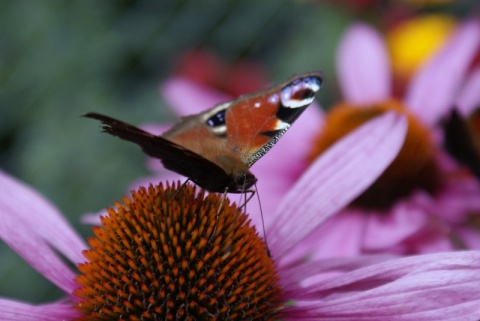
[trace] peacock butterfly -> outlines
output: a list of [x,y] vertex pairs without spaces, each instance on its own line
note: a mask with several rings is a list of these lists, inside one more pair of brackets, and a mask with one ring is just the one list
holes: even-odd
[[139,145],[147,155],[160,159],[164,167],[187,177],[201,187],[211,192],[243,193],[255,183],[257,178],[248,170],[256,161],[268,152],[306,108],[312,103],[323,82],[322,74],[318,72],[311,72],[295,76],[280,85],[250,94],[243,95],[232,101],[221,103],[201,113],[184,117],[169,130],[159,136],[154,135],[126,123],[98,113],[89,113],[83,116],[100,120],[103,124],[104,131],[110,134]]

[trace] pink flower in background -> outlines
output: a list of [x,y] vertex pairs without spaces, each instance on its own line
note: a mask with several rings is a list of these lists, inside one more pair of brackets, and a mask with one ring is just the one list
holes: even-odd
[[[366,119],[390,109],[394,109],[407,115],[409,120],[409,131],[404,147],[397,158],[377,182],[349,207],[342,211],[310,237],[316,247],[306,251],[321,256],[349,255],[359,253],[390,252],[408,254],[453,250],[455,246],[450,239],[455,238],[466,243],[467,234],[460,233],[458,222],[465,224],[467,216],[480,212],[480,183],[471,175],[463,175],[463,169],[453,161],[442,149],[437,124],[454,106],[460,87],[466,76],[468,68],[480,44],[480,25],[475,21],[469,21],[460,26],[444,48],[421,68],[413,78],[402,102],[391,97],[391,77],[387,53],[380,36],[374,29],[362,24],[354,25],[347,31],[339,46],[338,75],[345,102],[333,107],[326,119],[326,124],[316,143],[327,145],[343,131],[347,132]],[[479,89],[470,87],[464,95],[470,96]],[[342,128],[333,133],[328,126]],[[333,118],[337,118],[333,124],[329,123]],[[334,244],[342,244],[340,248]]]

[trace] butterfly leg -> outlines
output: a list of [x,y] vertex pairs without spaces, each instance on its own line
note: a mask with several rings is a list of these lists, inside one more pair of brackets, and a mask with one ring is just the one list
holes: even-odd
[[245,190],[243,194],[246,195],[248,193],[250,193],[248,197],[245,197],[245,200],[239,208],[242,208],[243,206],[245,213],[246,211],[246,207],[247,203],[251,200],[256,193],[256,190],[254,189],[250,190]]
[[[243,207],[245,215],[247,213],[246,209],[246,205],[255,194],[255,190],[245,190],[241,195],[245,195],[245,199],[243,203],[239,206],[238,206],[231,226],[230,235],[234,235],[234,230],[236,225],[237,219],[237,217],[241,209],[242,209]],[[230,237],[230,243],[227,248],[227,253],[230,253],[233,241],[233,237]],[[251,193],[250,194],[247,199],[247,193]]]
[[[263,215],[263,211],[262,209],[259,195],[258,190],[255,183],[255,185],[256,191],[259,204],[259,208],[262,222],[262,226],[264,238],[266,250],[268,257],[271,257],[271,254],[269,249],[267,240],[267,236],[265,228],[264,220]],[[254,193],[252,193],[252,194],[248,200],[249,200],[253,197]],[[255,190],[254,191],[255,193]]]
[[215,237],[218,225],[219,217],[221,212],[223,208],[224,203],[228,192],[228,186],[224,191],[219,205],[217,210],[216,217],[216,223],[212,232],[211,237]]
[[[261,217],[263,233],[264,237],[267,254],[270,258],[271,256],[270,251],[268,245],[267,238],[264,221],[262,208],[261,205],[260,198],[258,198],[259,202],[259,208]],[[246,190],[244,194],[250,193],[250,194],[247,199],[247,196],[245,200],[245,201],[242,205],[244,208],[245,214],[246,212],[246,206],[248,202],[252,199],[255,194],[259,195],[257,189],[253,189],[251,190]]]
[[186,185],[190,180],[188,177],[184,183],[182,183],[182,184],[177,190],[173,196],[174,199],[178,198],[177,197]]

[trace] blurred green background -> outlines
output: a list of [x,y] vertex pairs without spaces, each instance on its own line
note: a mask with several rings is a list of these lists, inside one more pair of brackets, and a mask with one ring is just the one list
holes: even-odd
[[[334,55],[340,35],[353,20],[364,19],[375,21],[382,9],[380,4],[377,12],[360,13],[344,6],[323,1],[250,0],[200,1],[185,0],[179,1],[135,1],[131,0],[103,1],[84,0],[78,1],[49,0],[43,1],[1,0],[0,9],[0,168],[32,186],[57,205],[82,235],[91,235],[90,228],[79,223],[81,213],[100,210],[125,194],[131,181],[147,174],[144,155],[134,146],[100,133],[97,122],[79,117],[89,111],[101,112],[134,124],[169,121],[175,118],[157,91],[159,84],[170,76],[183,52],[199,49],[207,49],[215,53],[227,63],[245,59],[256,61],[265,67],[268,81],[278,82],[293,74],[310,70],[321,70],[325,73],[326,85],[319,98],[320,103],[327,105],[338,96],[334,71]],[[62,293],[36,272],[4,244],[0,242],[0,297],[9,297],[32,302],[44,302],[62,297]],[[469,1],[460,1],[449,11],[459,14],[468,11]]]

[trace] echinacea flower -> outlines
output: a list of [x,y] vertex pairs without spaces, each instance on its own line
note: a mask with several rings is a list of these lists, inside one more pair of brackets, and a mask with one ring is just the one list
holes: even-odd
[[[22,320],[58,321],[63,320],[211,320],[274,320],[386,320],[475,320],[479,318],[480,255],[479,251],[437,254],[406,258],[372,257],[287,263],[283,259],[311,230],[354,198],[380,174],[396,155],[404,139],[407,125],[404,118],[394,113],[388,113],[361,127],[340,141],[309,168],[320,180],[301,179],[284,200],[278,212],[274,213],[276,224],[268,227],[269,247],[272,255],[268,256],[265,245],[244,213],[219,195],[198,193],[190,186],[186,186],[178,193],[178,187],[152,186],[140,189],[116,204],[102,220],[103,225],[94,228],[95,236],[89,239],[90,249],[84,251],[86,262],[80,255],[85,245],[52,205],[27,186],[0,171],[0,204],[2,219],[0,237],[43,275],[66,293],[66,298],[50,304],[33,305],[4,298],[0,300],[0,319],[5,321]],[[76,275],[58,256],[51,247],[77,265],[80,273]],[[308,194],[315,194],[316,202],[312,201]]]

